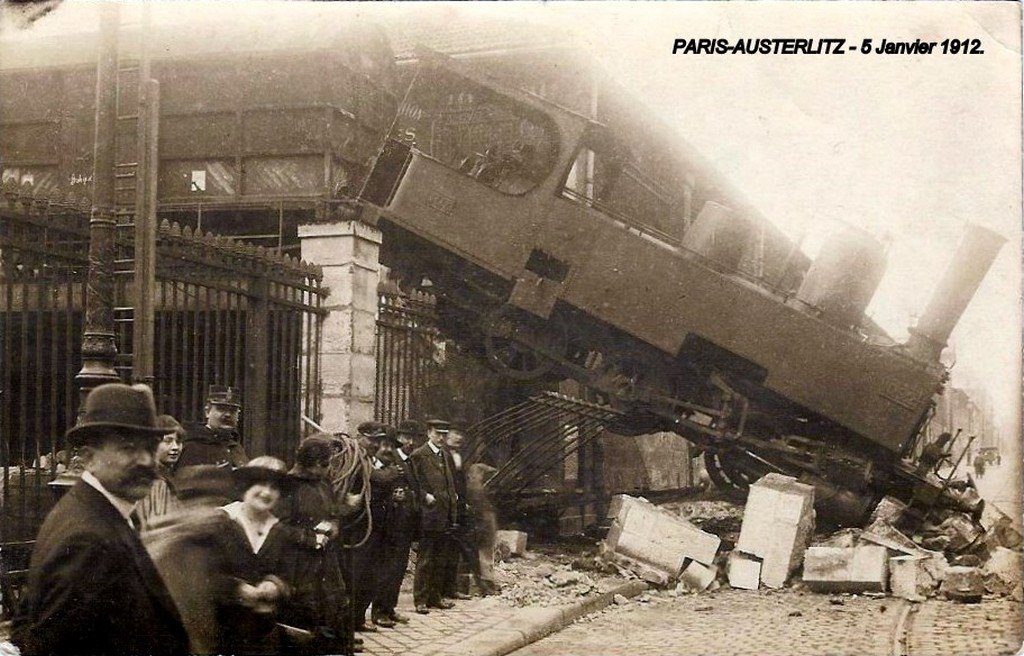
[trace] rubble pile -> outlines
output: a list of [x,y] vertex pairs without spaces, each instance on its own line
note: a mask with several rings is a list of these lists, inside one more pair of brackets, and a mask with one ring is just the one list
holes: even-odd
[[910,522],[906,504],[888,496],[879,503],[865,528],[845,528],[826,535],[815,535],[814,487],[773,472],[751,485],[745,507],[722,501],[675,502],[658,507],[641,498],[620,495],[614,499],[608,515],[614,520],[598,556],[591,564],[599,571],[617,570],[621,575],[644,580],[656,587],[673,590],[673,594],[711,591],[723,586],[748,590],[777,589],[788,585],[828,594],[845,593],[894,596],[918,602],[938,595],[964,602],[975,602],[990,594],[1024,601],[1022,537],[1006,514],[987,504],[976,521],[964,512],[949,511],[934,523]]
[[534,551],[523,549],[516,555],[496,560],[495,571],[496,580],[501,587],[500,598],[516,607],[560,605],[578,598],[597,594],[608,590],[622,581],[617,570],[598,557],[594,547],[569,554],[563,545],[557,549],[550,547],[540,547]]

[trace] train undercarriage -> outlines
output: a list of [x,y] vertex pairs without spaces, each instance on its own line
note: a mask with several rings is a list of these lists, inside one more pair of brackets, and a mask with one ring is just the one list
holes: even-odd
[[891,495],[919,508],[922,519],[941,497],[947,506],[978,513],[978,505],[947,493],[940,481],[894,453],[774,394],[761,385],[766,372],[698,337],[686,341],[679,355],[671,356],[565,304],[557,304],[550,317],[543,319],[507,304],[511,283],[385,222],[383,260],[404,287],[427,286],[437,298],[441,330],[488,362],[497,372],[520,381],[572,378],[589,389],[598,401],[615,409],[618,416],[606,428],[624,436],[666,431],[679,433],[702,451],[708,474],[717,487],[739,495],[763,475],[772,471],[794,476],[815,486],[818,517],[836,526],[862,524],[882,496]]

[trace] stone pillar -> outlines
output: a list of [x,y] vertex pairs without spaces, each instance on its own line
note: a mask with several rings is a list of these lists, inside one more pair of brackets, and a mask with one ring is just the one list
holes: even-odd
[[378,308],[378,286],[381,268],[378,261],[381,233],[375,228],[354,220],[298,226],[302,260],[322,266],[323,285],[330,290],[324,307],[329,313],[323,323],[320,357],[320,373],[323,385],[321,426],[328,431],[353,433],[359,423],[373,419],[376,375],[375,339]]

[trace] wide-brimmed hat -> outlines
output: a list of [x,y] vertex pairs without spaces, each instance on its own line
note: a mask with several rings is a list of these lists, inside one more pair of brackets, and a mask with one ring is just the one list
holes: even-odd
[[241,400],[241,395],[237,389],[229,386],[219,385],[210,385],[207,392],[206,403],[213,405],[225,405],[240,408],[242,407]]
[[255,484],[267,482],[281,487],[287,477],[287,469],[284,462],[272,456],[261,456],[251,460],[245,465],[233,470],[232,474],[238,490],[243,491]]
[[82,414],[78,423],[66,432],[68,444],[73,447],[81,446],[112,431],[133,436],[144,436],[156,438],[166,433],[166,429],[158,425],[154,400],[151,389],[144,385],[128,385],[120,383],[107,383],[99,386],[92,390],[85,400]]
[[178,499],[183,500],[214,497],[220,500],[228,500],[232,497],[235,481],[230,467],[226,465],[196,465],[181,468],[175,473],[173,481],[175,494]]

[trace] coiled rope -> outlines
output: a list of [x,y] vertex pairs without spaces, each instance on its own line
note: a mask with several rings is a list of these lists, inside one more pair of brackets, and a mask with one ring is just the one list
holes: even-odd
[[350,528],[365,520],[365,531],[359,541],[353,544],[341,543],[342,548],[358,548],[367,542],[372,531],[373,521],[370,509],[370,476],[372,465],[369,456],[365,453],[356,440],[344,433],[336,433],[332,441],[333,449],[329,462],[328,476],[336,502],[342,507],[348,508],[352,505],[350,500],[353,494],[359,498],[361,506],[359,511],[346,518],[346,522],[342,528]]

